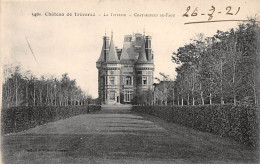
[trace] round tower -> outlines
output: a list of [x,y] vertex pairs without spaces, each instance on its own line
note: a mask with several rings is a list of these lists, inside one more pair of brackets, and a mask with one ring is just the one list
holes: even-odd
[[[103,103],[106,104],[119,104],[120,102],[120,73],[121,67],[120,62],[118,58],[117,52],[114,43],[113,38],[113,34],[111,34],[111,39],[109,47],[104,47],[107,48],[104,52],[106,54],[104,55],[105,59],[104,63],[102,63],[103,74],[104,82],[104,99]],[[105,42],[105,45],[108,46],[108,44],[109,43]]]
[[136,84],[136,89],[137,93],[151,89],[152,89],[153,85],[153,75],[154,67],[153,60],[151,52],[151,37],[147,36],[149,37],[144,38],[142,43],[141,48],[138,59],[135,64],[136,76],[137,83]]

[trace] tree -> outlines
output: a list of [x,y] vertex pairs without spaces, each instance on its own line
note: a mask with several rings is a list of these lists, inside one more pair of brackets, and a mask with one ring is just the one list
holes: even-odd
[[76,85],[76,80],[71,80],[68,76],[68,74],[63,74],[60,80],[52,76],[43,76],[39,79],[32,74],[31,71],[24,71],[26,72],[21,71],[21,67],[19,65],[15,66],[11,65],[4,65],[4,80],[2,88],[3,88],[3,95],[2,97],[3,107],[6,108],[14,106],[34,106],[39,105],[37,106],[48,105],[82,105],[91,97],[87,94],[82,91],[80,87]]
[[231,29],[225,32],[219,31],[212,37],[205,38],[202,34],[198,34],[195,39],[192,39],[190,43],[178,48],[177,52],[173,52],[172,59],[173,63],[179,64],[180,66],[176,68],[177,76],[175,82],[175,89],[179,104],[181,98],[181,105],[185,104],[185,97],[187,97],[186,104],[190,105],[190,93],[192,100],[192,105],[199,104],[205,105],[203,104],[207,103],[211,104],[216,103],[232,103],[236,105],[246,99],[253,97],[254,104],[257,105],[259,100],[259,87],[257,83],[259,78],[259,44],[259,25],[254,22],[239,24],[237,29]]

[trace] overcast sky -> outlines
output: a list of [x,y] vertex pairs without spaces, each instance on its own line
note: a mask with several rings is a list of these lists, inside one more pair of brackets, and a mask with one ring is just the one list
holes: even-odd
[[[20,63],[24,69],[30,70],[38,76],[44,74],[52,74],[58,76],[67,72],[72,79],[76,79],[79,86],[94,97],[97,97],[97,75],[96,62],[99,57],[102,46],[102,37],[106,31],[108,35],[113,31],[115,45],[122,49],[124,35],[143,32],[145,26],[145,33],[152,36],[152,46],[154,53],[155,61],[155,78],[160,71],[168,74],[174,79],[176,66],[171,61],[171,57],[172,53],[189,41],[197,33],[203,33],[207,36],[211,36],[218,30],[226,30],[237,26],[237,22],[212,23],[184,25],[185,22],[194,21],[206,21],[212,5],[214,5],[217,12],[221,11],[223,14],[215,13],[212,20],[233,19],[245,19],[249,16],[260,15],[260,0],[233,0],[229,1],[225,0],[215,1],[211,0],[201,1],[196,0],[178,1],[138,1],[81,1],[65,2],[61,1],[51,2],[32,2],[3,2],[2,8],[1,29],[1,54],[3,63]],[[44,16],[46,12],[66,13],[71,12],[74,16],[74,12],[81,13],[96,13],[96,17],[88,17],[84,16],[80,17]],[[175,14],[175,17],[161,18],[134,17],[134,13],[141,14]],[[189,16],[195,8],[198,7],[198,16],[190,17],[181,17],[186,11],[187,6],[191,6],[191,11],[188,12]],[[240,6],[240,10],[236,16],[224,14],[227,6],[232,6],[231,12],[235,13]],[[26,36],[31,46],[38,61],[38,65],[35,61],[26,42]],[[127,17],[119,17],[103,16],[104,13],[111,14],[127,14]],[[33,17],[31,13],[41,13],[42,17]]]

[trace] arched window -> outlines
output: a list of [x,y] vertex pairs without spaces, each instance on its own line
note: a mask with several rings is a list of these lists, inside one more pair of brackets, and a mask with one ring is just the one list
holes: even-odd
[[126,76],[125,83],[127,85],[132,85],[132,77],[130,76]]

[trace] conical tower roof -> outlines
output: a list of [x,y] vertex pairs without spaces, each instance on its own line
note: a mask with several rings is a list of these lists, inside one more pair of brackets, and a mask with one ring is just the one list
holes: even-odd
[[109,49],[109,54],[107,60],[107,62],[118,62],[119,61],[118,58],[116,50],[114,44],[113,40],[113,36],[112,35]]
[[147,59],[145,49],[145,42],[143,38],[141,48],[138,59],[136,63],[147,63]]
[[104,43],[102,47],[102,48],[99,59],[98,58],[97,63],[105,62],[104,61]]

